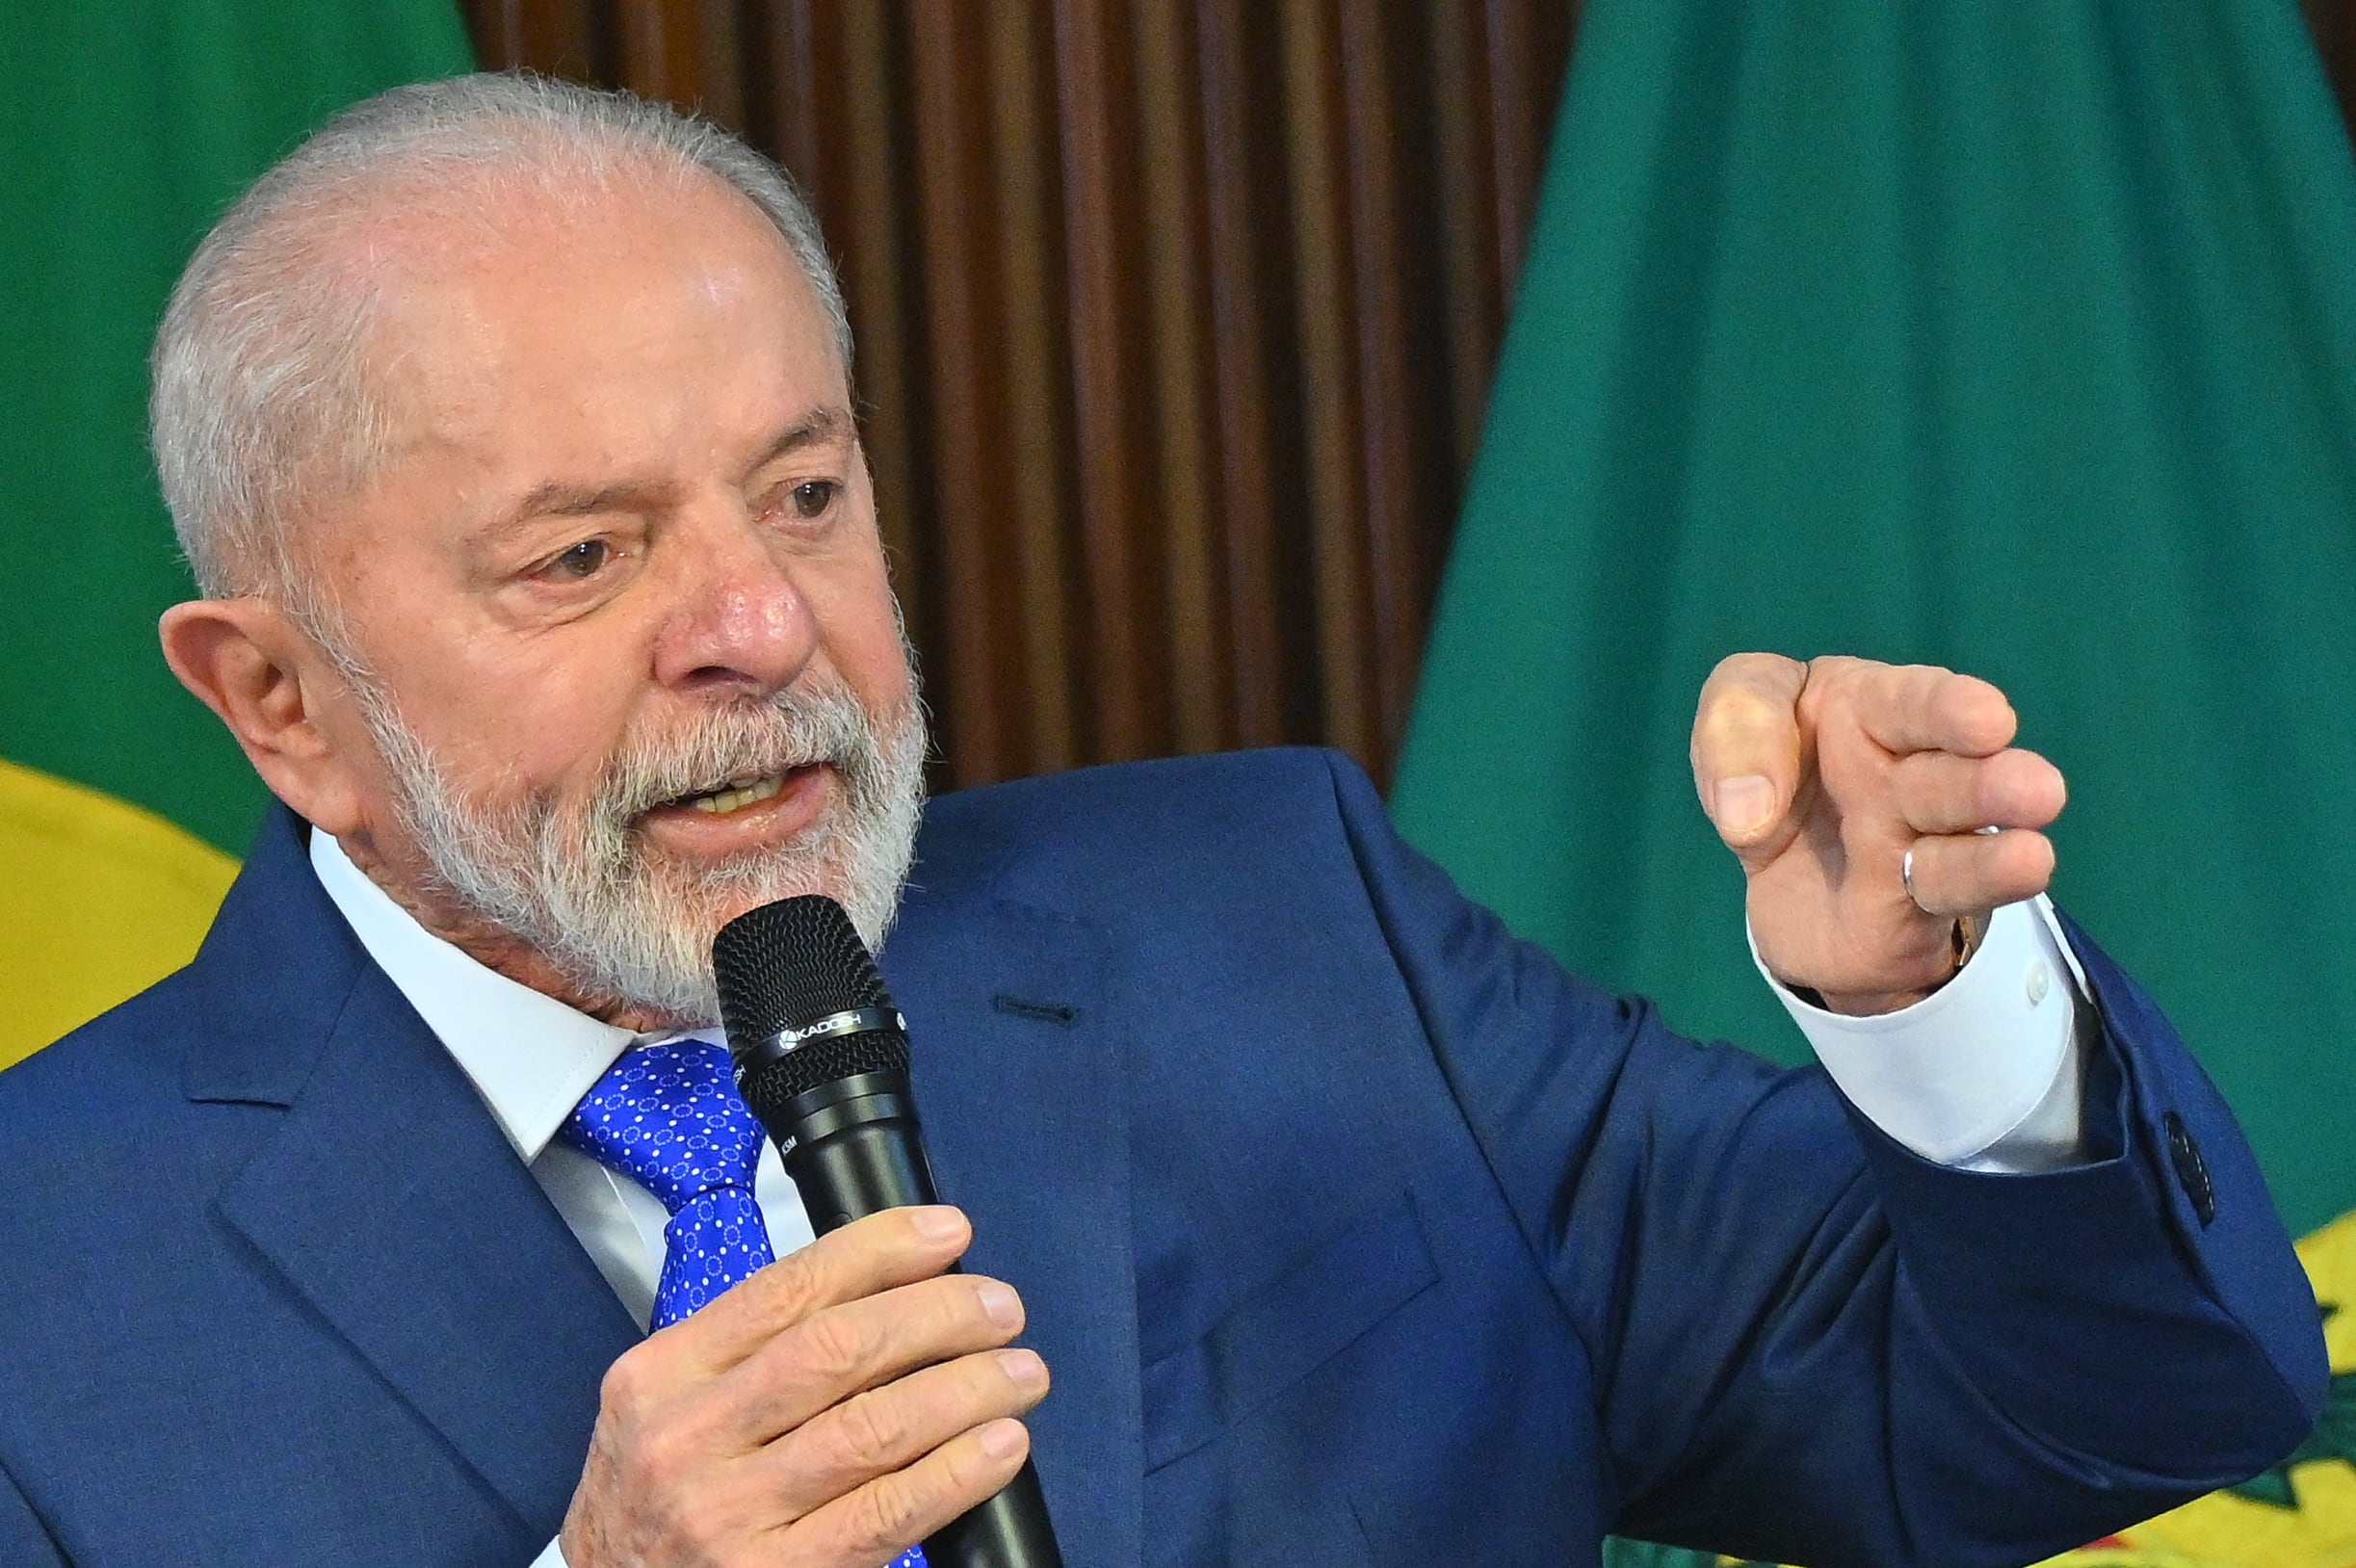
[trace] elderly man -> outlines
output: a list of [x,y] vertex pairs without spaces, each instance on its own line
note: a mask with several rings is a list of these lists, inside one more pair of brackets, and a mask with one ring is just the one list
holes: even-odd
[[[2322,1376],[2311,1300],[2232,1123],[2147,1002],[2041,903],[2061,784],[1987,685],[1943,671],[1740,657],[1702,693],[1693,761],[1706,806],[1747,871],[1755,945],[1830,1069],[1790,1074],[1686,1041],[1519,945],[1391,834],[1363,778],[1310,752],[1146,765],[978,791],[920,813],[921,725],[857,439],[844,315],[818,234],[780,177],[742,145],[653,107],[540,82],[482,77],[388,94],[343,117],[249,192],[191,262],[156,349],[155,442],[167,494],[206,596],[166,614],[164,651],[281,800],[195,964],[1,1080],[0,1557],[13,1563],[881,1564],[1007,1481],[1034,1443],[1067,1561],[1077,1564],[1577,1563],[1612,1527],[1811,1563],[2006,1563],[2069,1544],[2269,1462],[2303,1435]],[[835,894],[875,942],[917,1034],[916,1077],[949,1209],[888,1212],[818,1240],[729,1088],[705,950],[717,926],[752,905],[811,889]],[[676,1169],[612,1131],[649,1120],[697,1159]]]

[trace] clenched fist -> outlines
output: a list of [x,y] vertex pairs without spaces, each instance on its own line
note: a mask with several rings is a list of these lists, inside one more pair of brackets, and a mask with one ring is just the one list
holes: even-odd
[[2041,755],[2012,746],[2017,719],[2003,693],[1985,681],[1934,666],[1896,666],[1838,656],[1801,663],[1772,654],[1745,653],[1721,661],[1703,687],[1693,732],[1691,761],[1704,808],[1747,873],[1747,914],[1763,962],[1784,984],[1817,991],[1834,1011],[1885,1012],[1918,1000],[1950,978],[1954,968],[1957,922],[2045,891],[2054,868],[2054,847],[2042,831],[2061,811],[2067,794],[2060,771]]

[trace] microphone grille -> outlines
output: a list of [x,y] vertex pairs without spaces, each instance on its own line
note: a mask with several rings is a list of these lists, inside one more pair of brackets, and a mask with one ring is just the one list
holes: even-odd
[[[781,1032],[800,1029],[834,1014],[860,1008],[897,1009],[871,954],[840,903],[823,895],[805,895],[760,906],[726,924],[714,939],[713,961],[723,1024],[732,1044],[741,1052]],[[829,1082],[866,1072],[907,1068],[906,1035],[895,1028],[812,1039],[746,1077],[741,1087],[756,1112]]]
[[748,1045],[782,1031],[800,1028],[834,1013],[863,1007],[892,1008],[893,1003],[874,961],[841,905],[825,895],[805,895],[756,907],[725,925],[714,939],[713,961],[723,1024],[730,1037]]

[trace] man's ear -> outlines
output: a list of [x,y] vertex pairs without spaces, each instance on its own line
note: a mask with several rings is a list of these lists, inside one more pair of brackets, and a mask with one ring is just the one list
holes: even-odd
[[274,605],[256,598],[193,600],[170,607],[160,619],[159,632],[166,660],[179,681],[224,722],[271,791],[320,829],[341,836],[360,825],[363,816],[365,758],[354,756],[333,728],[321,724],[320,701],[342,684],[318,647]]

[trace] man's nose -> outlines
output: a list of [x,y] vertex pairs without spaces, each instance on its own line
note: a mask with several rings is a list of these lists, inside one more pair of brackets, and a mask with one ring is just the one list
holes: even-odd
[[674,521],[676,601],[656,640],[655,676],[665,685],[684,689],[737,688],[748,694],[767,694],[792,685],[815,654],[820,640],[813,610],[796,579],[794,561],[762,533],[740,506],[713,505]]

